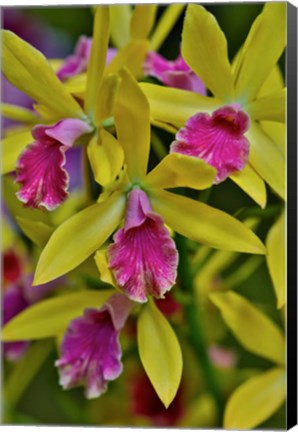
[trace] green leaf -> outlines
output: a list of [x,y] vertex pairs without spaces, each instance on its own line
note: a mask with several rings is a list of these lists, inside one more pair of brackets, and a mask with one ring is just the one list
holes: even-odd
[[168,322],[152,301],[144,307],[139,317],[138,324],[138,347],[141,360],[145,370],[156,392],[166,408],[170,405],[176,394],[180,383],[182,371],[182,356],[179,343],[171,327]]
[[116,192],[103,202],[94,204],[71,217],[59,226],[54,232],[43,251],[37,265],[34,282],[35,285],[42,284],[52,280],[66,273],[75,268],[86,259],[107,240],[120,222],[124,212],[125,204],[125,196],[121,193]]
[[226,324],[230,329],[234,335],[245,348],[255,354],[263,357],[279,364],[284,365],[285,361],[285,342],[283,334],[277,325],[261,312],[245,298],[234,292],[228,292],[224,293],[214,293],[209,296],[210,300],[218,307]]
[[93,307],[100,308],[113,293],[113,290],[95,291],[97,290],[87,290],[79,292],[47,299],[39,302],[27,308],[7,323],[2,330],[2,341],[8,342],[13,341],[39,339],[57,336],[66,330],[69,322],[83,313],[84,309]]
[[224,415],[224,429],[253,429],[274,414],[285,400],[286,392],[285,372],[283,369],[275,368],[250,379],[238,387],[231,396],[227,403]]

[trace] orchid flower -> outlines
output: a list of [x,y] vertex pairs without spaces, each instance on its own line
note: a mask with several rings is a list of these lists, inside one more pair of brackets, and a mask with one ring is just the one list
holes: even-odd
[[232,65],[228,61],[226,39],[213,16],[201,6],[189,5],[187,9],[182,36],[182,54],[187,64],[203,81],[206,86],[212,93],[213,97],[203,96],[190,92],[143,83],[141,87],[149,99],[153,124],[159,124],[159,126],[176,133],[178,128],[175,142],[170,151],[201,158],[218,169],[216,184],[228,176],[262,207],[266,205],[266,192],[264,179],[280,197],[285,198],[285,164],[284,155],[274,136],[275,122],[285,123],[285,93],[278,69],[277,63],[285,47],[285,17],[286,5],[282,3],[268,3],[253,24],[244,44]]

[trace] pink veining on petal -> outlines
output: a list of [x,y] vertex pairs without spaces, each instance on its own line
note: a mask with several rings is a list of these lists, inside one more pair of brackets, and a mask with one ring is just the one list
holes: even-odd
[[67,196],[68,180],[68,175],[64,168],[66,160],[65,155],[65,151],[72,146],[80,136],[91,132],[91,127],[86,123],[77,119],[65,119],[53,125],[38,125],[33,128],[32,135],[35,141],[27,147],[20,157],[17,164],[17,174],[16,181],[21,184],[21,188],[17,194],[18,198],[27,206],[34,208],[45,208],[49,210],[53,210],[64,201]]
[[184,60],[180,53],[176,60],[170,61],[159,54],[155,52],[149,52],[143,65],[144,73],[145,75],[152,76],[158,79],[167,86],[192,91],[203,95],[207,94],[205,85],[200,79],[189,67]]
[[[79,386],[85,386],[85,394],[88,399],[97,397],[106,391],[108,382],[117,378],[122,373],[122,367],[121,358],[122,354],[119,339],[119,333],[133,305],[123,294],[116,294],[100,309],[86,309],[83,316],[76,319],[71,322],[64,336],[61,347],[61,358],[54,363],[59,369],[60,383],[64,389],[70,389]],[[118,325],[116,329],[115,325],[115,321]],[[117,317],[116,322],[113,318]]]
[[213,112],[211,116],[206,113],[198,113],[188,119],[184,127],[179,130],[176,135],[176,139],[171,145],[170,152],[184,154],[202,159],[217,169],[217,174],[215,180],[216,184],[222,182],[232,173],[242,170],[248,161],[249,153],[249,142],[244,134],[249,127],[249,117],[238,105],[228,105],[220,108]]
[[146,302],[148,294],[160,299],[174,285],[177,273],[178,257],[178,253],[174,242],[171,238],[168,231],[164,225],[163,219],[157,214],[152,211],[150,202],[145,192],[139,189],[134,189],[129,194],[124,228],[117,231],[113,238],[114,243],[110,245],[107,252],[109,261],[109,267],[113,273],[119,288],[123,290],[131,300],[139,302]]

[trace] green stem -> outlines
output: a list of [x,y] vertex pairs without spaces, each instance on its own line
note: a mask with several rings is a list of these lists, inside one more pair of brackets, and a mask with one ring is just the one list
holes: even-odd
[[210,361],[208,356],[205,337],[202,324],[200,320],[200,316],[194,300],[194,296],[192,272],[190,268],[188,256],[186,247],[185,238],[178,234],[177,233],[175,239],[179,254],[179,264],[178,271],[181,289],[186,293],[188,293],[192,296],[193,301],[186,304],[184,308],[186,318],[190,333],[189,336],[194,351],[203,370],[203,376],[205,380],[206,386],[214,398],[217,408],[220,421],[222,420],[224,406],[217,380],[216,373]]

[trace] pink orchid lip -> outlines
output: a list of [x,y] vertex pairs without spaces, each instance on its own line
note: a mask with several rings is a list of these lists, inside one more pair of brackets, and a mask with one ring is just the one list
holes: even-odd
[[243,134],[248,130],[250,122],[249,117],[245,111],[244,112],[238,104],[222,106],[210,115],[206,113],[198,113],[188,119],[184,127],[179,130],[176,135],[176,140],[171,144],[170,153],[175,152],[202,159],[217,169],[217,174],[214,183],[217,184],[223,181],[230,175],[235,172],[242,170],[248,161],[249,155],[249,142]]
[[77,119],[64,119],[53,125],[36,125],[32,131],[32,135],[35,141],[27,147],[20,157],[17,164],[17,173],[16,182],[21,183],[21,188],[17,194],[17,196],[26,206],[34,208],[45,208],[48,210],[53,210],[65,200],[68,194],[67,190],[69,181],[68,174],[63,167],[66,163],[65,152],[72,147],[76,140],[81,136],[92,132],[92,127],[84,121]]
[[171,289],[175,282],[177,273],[178,257],[178,253],[174,242],[171,238],[167,229],[161,217],[152,211],[150,202],[145,192],[139,189],[133,189],[128,196],[128,200],[124,227],[117,231],[113,238],[114,243],[108,247],[107,251],[109,263],[109,267],[112,271],[119,287],[131,300],[142,303],[147,301],[147,296],[151,295],[157,298],[163,298],[164,294]]

